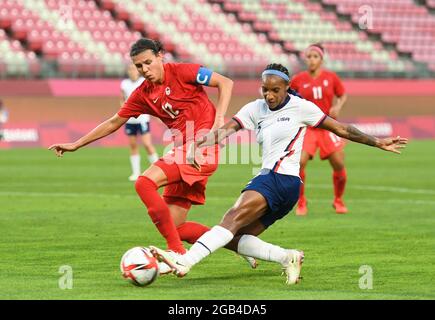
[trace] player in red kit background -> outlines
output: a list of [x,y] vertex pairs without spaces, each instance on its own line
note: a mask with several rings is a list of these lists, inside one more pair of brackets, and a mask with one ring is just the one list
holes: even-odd
[[[297,90],[305,99],[314,103],[326,114],[335,119],[339,116],[340,111],[346,101],[346,97],[345,90],[341,81],[335,73],[322,68],[324,53],[323,47],[319,44],[313,44],[308,47],[305,52],[306,63],[309,70],[296,74],[291,81],[291,88]],[[344,191],[347,178],[344,162],[344,143],[341,138],[333,133],[323,129],[309,127],[306,132],[301,158],[300,177],[305,183],[305,168],[309,160],[313,158],[317,150],[320,149],[320,156],[321,160],[328,159],[333,169],[334,200],[333,205],[337,213],[346,213],[347,209],[344,203],[343,198]],[[306,215],[308,211],[306,198],[304,192],[304,184],[301,184],[300,195],[296,211],[296,215]],[[333,103],[335,96],[337,98],[334,106]]]
[[[135,187],[140,198],[145,205],[152,220],[159,231],[165,237],[168,249],[183,254],[185,250],[182,241],[193,243],[210,228],[196,222],[186,221],[187,214],[192,204],[204,204],[207,179],[214,173],[218,165],[218,147],[214,146],[206,150],[200,172],[185,160],[189,141],[193,141],[199,135],[208,133],[212,128],[216,129],[224,124],[224,116],[231,98],[233,83],[230,79],[196,64],[170,63],[163,63],[163,48],[159,42],[149,39],[139,39],[131,48],[130,55],[133,63],[145,80],[130,96],[118,113],[75,142],[66,144],[56,144],[49,147],[59,156],[68,151],[74,151],[117,130],[131,117],[137,117],[144,113],[160,118],[171,131],[175,142],[174,149],[149,167],[137,180]],[[218,87],[218,101],[215,108],[202,86]],[[165,186],[163,197],[159,195],[158,188]]]

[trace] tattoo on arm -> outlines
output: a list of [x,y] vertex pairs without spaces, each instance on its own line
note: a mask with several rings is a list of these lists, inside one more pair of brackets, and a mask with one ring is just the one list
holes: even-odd
[[372,146],[376,146],[377,140],[376,138],[370,135],[364,133],[359,130],[355,127],[351,125],[348,125],[346,129],[347,135],[348,135],[346,138],[353,141]]

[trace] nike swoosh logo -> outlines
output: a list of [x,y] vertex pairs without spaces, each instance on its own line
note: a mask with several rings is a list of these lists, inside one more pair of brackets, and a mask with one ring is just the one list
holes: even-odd
[[153,103],[156,103],[157,102],[159,98],[155,98],[157,99],[153,100]]
[[303,88],[306,88],[310,86],[309,84],[305,84],[304,83]]

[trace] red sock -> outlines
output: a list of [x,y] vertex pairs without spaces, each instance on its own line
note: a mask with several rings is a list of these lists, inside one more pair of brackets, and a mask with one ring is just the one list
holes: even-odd
[[190,221],[188,221],[184,223],[177,227],[177,230],[179,234],[181,240],[185,241],[191,244],[195,243],[197,239],[198,239],[206,232],[210,230],[210,228],[206,226],[196,222]]
[[137,180],[135,186],[138,194],[142,201],[148,209],[148,213],[161,234],[165,238],[167,242],[168,249],[172,250],[179,253],[185,253],[186,251],[181,241],[174,222],[171,216],[168,206],[157,191],[158,187],[152,180],[141,175]]
[[343,196],[346,183],[347,179],[347,175],[346,170],[344,167],[342,170],[338,171],[333,171],[333,176],[334,192],[335,198],[340,198]]
[[300,202],[304,202],[306,201],[304,193],[305,177],[305,172],[304,170],[300,170],[300,177],[303,183],[301,183],[300,187],[300,191],[299,200]]

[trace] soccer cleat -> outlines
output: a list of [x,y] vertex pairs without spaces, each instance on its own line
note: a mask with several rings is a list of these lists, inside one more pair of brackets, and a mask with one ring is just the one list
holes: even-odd
[[303,251],[293,250],[288,250],[288,258],[287,262],[283,264],[283,272],[286,276],[287,277],[286,284],[291,285],[299,283],[301,279],[300,274],[302,266],[302,264],[304,260],[304,253]]
[[246,260],[252,269],[256,269],[258,265],[258,263],[256,259],[252,257],[241,255],[240,255],[242,258]]
[[166,275],[173,272],[173,269],[165,263],[163,262],[158,262],[159,274],[160,275]]
[[161,262],[163,262],[171,268],[173,273],[179,277],[183,277],[190,271],[190,267],[184,262],[181,254],[176,253],[172,251],[166,251],[161,249],[154,246],[150,246],[149,248],[154,257]]
[[343,201],[341,198],[336,198],[335,200],[334,198],[333,207],[334,207],[337,214],[344,214],[348,212],[348,210]]
[[136,181],[138,179],[139,175],[131,174],[133,175],[129,176],[128,180],[131,181]]
[[307,215],[308,211],[307,205],[307,201],[304,199],[300,199],[298,202],[296,210],[296,215],[299,216],[303,216]]

